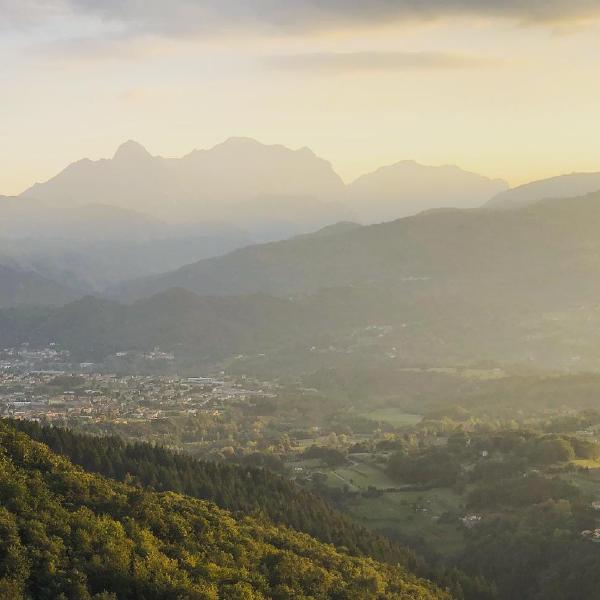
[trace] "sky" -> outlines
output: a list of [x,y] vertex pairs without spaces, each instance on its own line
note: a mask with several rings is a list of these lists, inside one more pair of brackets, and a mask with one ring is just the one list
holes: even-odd
[[17,194],[35,182],[47,180],[76,159],[110,157],[126,139],[136,139],[155,155],[181,156],[197,148],[209,148],[232,136],[246,136],[295,148],[307,146],[329,161],[346,182],[384,165],[411,158],[428,165],[451,164],[492,177],[502,177],[512,185],[573,171],[600,171],[600,0],[333,0],[4,0],[0,0],[0,194]]

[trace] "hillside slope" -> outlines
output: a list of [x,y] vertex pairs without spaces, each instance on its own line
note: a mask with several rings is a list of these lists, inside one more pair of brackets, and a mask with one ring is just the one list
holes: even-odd
[[0,425],[0,592],[3,597],[19,600],[32,597],[41,599],[62,597],[85,600],[144,598],[149,600],[172,598],[208,599],[327,598],[419,599],[448,598],[446,594],[400,568],[346,555],[305,535],[252,518],[237,519],[211,504],[174,493],[156,493],[114,482],[82,471],[26,436],[5,425]]
[[32,271],[70,287],[77,287],[92,292],[126,279],[160,273],[203,258],[219,255],[249,244],[251,239],[238,228],[218,223],[188,224],[173,226],[140,212],[101,204],[85,204],[74,206],[55,206],[51,203],[28,198],[0,198],[0,262],[25,271]]
[[500,209],[512,209],[524,207],[546,199],[557,199],[572,198],[600,191],[600,173],[573,173],[528,183],[500,193],[493,197],[487,204],[487,208]]
[[323,236],[303,236],[284,242],[249,247],[220,258],[203,261],[164,276],[133,284],[122,290],[123,296],[159,293],[127,305],[89,297],[61,308],[41,311],[0,311],[0,344],[10,346],[25,342],[42,345],[54,341],[80,356],[97,360],[117,351],[149,350],[158,345],[197,367],[239,355],[241,360],[268,354],[263,363],[271,365],[270,374],[293,367],[296,371],[371,357],[400,364],[461,364],[476,361],[524,362],[545,367],[597,369],[600,364],[600,313],[597,301],[600,291],[600,203],[596,194],[566,202],[553,200],[515,211],[441,210],[376,226],[360,227]]
[[74,300],[82,295],[81,291],[60,283],[31,271],[27,271],[5,265],[0,264],[0,308],[22,305],[61,305]]
[[247,247],[224,256],[198,262],[166,274],[125,284],[115,291],[124,299],[137,298],[160,292],[173,287],[181,287],[200,294],[241,294],[264,293],[282,295],[313,292],[326,287],[364,285],[395,285],[403,283],[408,288],[423,280],[429,288],[455,289],[463,282],[489,282],[495,285],[514,285],[516,290],[532,290],[531,282],[553,287],[556,293],[569,293],[571,284],[578,287],[590,285],[597,289],[600,284],[596,269],[600,256],[600,242],[597,233],[600,223],[600,193],[563,202],[552,200],[514,211],[462,210],[444,209],[386,223],[355,229],[324,237],[304,236],[285,241]]
[[234,353],[255,351],[261,347],[272,346],[286,338],[298,340],[326,325],[327,315],[311,304],[303,306],[290,300],[260,295],[224,298],[214,297],[201,297],[182,289],[172,289],[165,292],[137,302],[129,306],[89,296],[60,308],[8,310],[0,312],[0,344],[11,346],[28,341],[35,345],[55,342],[77,354],[100,359],[108,354],[123,350],[142,351],[158,346],[177,350],[181,353],[194,353],[199,361],[226,357]]
[[239,515],[261,514],[271,521],[311,535],[323,542],[345,547],[353,555],[366,555],[385,562],[399,563],[408,566],[416,561],[409,551],[393,544],[389,540],[354,523],[335,509],[325,500],[290,481],[263,469],[198,460],[185,454],[147,443],[129,443],[116,436],[106,437],[87,435],[54,426],[43,426],[23,420],[5,422],[37,441],[48,445],[50,449],[86,470],[124,482],[134,480],[157,491],[173,491],[215,503],[221,508]]

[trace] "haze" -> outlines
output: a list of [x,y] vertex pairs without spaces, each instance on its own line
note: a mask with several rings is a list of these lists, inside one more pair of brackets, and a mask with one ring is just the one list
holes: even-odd
[[600,142],[597,100],[600,90],[597,67],[600,56],[600,2],[438,2],[371,2],[363,6],[338,2],[197,1],[149,2],[142,12],[136,2],[61,0],[0,1],[0,78],[3,84],[0,117],[0,193],[18,194],[37,181],[44,181],[83,155],[94,159],[111,156],[120,142],[133,137],[155,154],[180,157],[196,147],[210,147],[231,136],[247,136],[296,148],[307,146],[328,159],[346,182],[386,164],[409,158],[432,165],[453,164],[492,178],[501,177],[513,185],[534,179],[576,171],[596,171],[600,162]]

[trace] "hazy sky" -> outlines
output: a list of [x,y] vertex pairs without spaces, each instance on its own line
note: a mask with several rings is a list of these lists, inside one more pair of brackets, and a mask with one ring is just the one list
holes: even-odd
[[252,136],[266,143],[280,143],[293,147],[309,146],[348,180],[384,164],[411,158],[427,164],[451,163],[486,175],[503,177],[512,183],[572,171],[600,171],[600,0],[259,0],[0,0],[0,194],[18,193],[35,181],[46,180],[75,159],[109,157],[123,140],[135,138],[155,154],[178,157],[197,147],[209,147],[231,136]]

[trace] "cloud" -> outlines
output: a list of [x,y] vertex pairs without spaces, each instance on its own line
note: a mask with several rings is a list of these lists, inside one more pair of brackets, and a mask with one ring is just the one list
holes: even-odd
[[38,22],[50,16],[63,15],[87,16],[124,25],[131,34],[139,32],[167,35],[179,35],[187,33],[212,34],[230,30],[271,31],[283,32],[349,28],[355,26],[373,25],[406,20],[428,20],[459,16],[469,16],[491,18],[506,18],[525,23],[542,23],[553,24],[583,20],[600,15],[600,0],[352,0],[0,0],[0,25],[10,23]]
[[138,60],[164,56],[166,54],[174,52],[174,47],[162,38],[146,35],[133,38],[125,33],[111,33],[103,36],[75,37],[61,38],[34,44],[28,47],[29,52],[35,56],[42,57],[48,60],[65,64],[87,64],[91,62]]
[[428,52],[354,52],[348,53],[326,52],[320,53],[282,55],[266,57],[264,60],[267,65],[275,68],[288,70],[343,71],[371,71],[419,69],[454,69],[473,68],[501,63],[497,60],[448,53]]
[[43,22],[48,18],[58,13],[64,13],[66,7],[64,0],[60,0],[44,2],[40,0],[0,0],[0,29],[11,27],[25,27],[38,24]]

